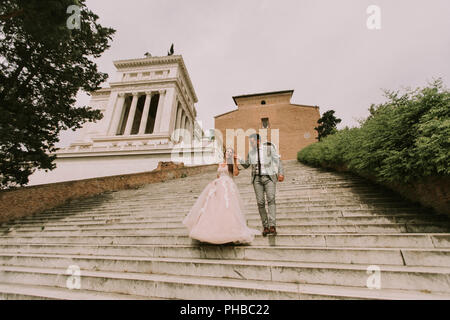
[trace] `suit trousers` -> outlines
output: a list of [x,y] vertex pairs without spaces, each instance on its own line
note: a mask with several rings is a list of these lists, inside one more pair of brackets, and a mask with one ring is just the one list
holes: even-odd
[[[275,197],[276,189],[275,182],[271,180],[268,175],[264,175],[258,176],[257,174],[254,178],[253,185],[255,192],[258,208],[262,223],[263,227],[276,226],[276,208]],[[268,215],[265,206],[265,197],[267,198],[268,208]]]

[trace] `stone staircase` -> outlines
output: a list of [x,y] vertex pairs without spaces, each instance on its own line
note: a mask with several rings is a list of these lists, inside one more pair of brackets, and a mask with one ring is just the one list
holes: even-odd
[[[385,190],[353,175],[329,172],[303,165],[295,161],[285,161],[286,181],[277,185],[277,216],[278,236],[257,236],[251,245],[210,245],[191,240],[181,222],[203,188],[216,176],[213,172],[160,183],[149,184],[137,189],[105,193],[88,199],[78,200],[46,212],[0,225],[0,299],[450,299],[450,225],[448,217],[437,215],[405,201]],[[261,228],[248,168],[235,178],[245,203],[248,225]],[[80,289],[68,289],[68,284],[75,275],[67,273],[71,265],[80,269]],[[374,266],[380,270],[380,288],[367,288],[368,279]]]

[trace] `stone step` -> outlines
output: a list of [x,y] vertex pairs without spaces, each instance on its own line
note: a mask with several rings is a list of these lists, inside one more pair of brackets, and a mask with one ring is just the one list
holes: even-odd
[[[364,288],[341,286],[301,284],[270,281],[247,280],[206,277],[201,278],[188,276],[115,272],[93,271],[84,270],[82,274],[81,283],[83,290],[89,290],[143,296],[159,297],[171,299],[191,299],[194,295],[198,300],[211,299],[228,299],[232,300],[241,299],[310,299],[314,298],[337,299],[427,299],[439,300],[444,299],[449,299],[449,294],[444,294],[404,290],[387,289],[373,290]],[[66,269],[48,268],[13,267],[0,267],[3,283],[13,283],[37,285],[45,285],[54,287],[65,288],[68,275],[65,274]]]
[[[73,215],[75,214],[79,215],[96,213],[94,214],[102,214],[117,213],[125,211],[131,213],[147,212],[148,213],[156,213],[161,211],[167,213],[184,211],[188,211],[195,202],[194,201],[190,203],[185,203],[179,202],[177,206],[173,207],[169,205],[158,207],[148,206],[140,206],[133,208],[122,206],[116,206],[110,209],[96,208],[85,210],[72,211],[46,212],[38,214],[43,217],[53,217]],[[420,208],[402,207],[386,207],[386,208],[374,206],[375,207],[364,206],[360,204],[350,205],[281,205],[277,204],[277,211],[301,210],[306,211],[329,210],[341,210],[345,211],[360,210],[383,212],[399,212],[422,213],[426,213],[428,212]],[[256,210],[257,206],[256,202],[248,204],[244,204],[244,210]],[[33,217],[27,217],[22,220],[27,220]]]
[[[25,222],[37,220],[52,219],[76,218],[76,219],[97,217],[114,216],[139,216],[166,217],[172,215],[189,213],[193,205],[188,206],[181,206],[171,209],[144,208],[132,210],[121,208],[116,208],[108,211],[98,210],[91,210],[78,213],[65,213],[45,214],[41,213],[22,219],[13,221]],[[356,206],[351,207],[347,206],[343,207],[335,206],[326,207],[322,206],[318,207],[313,206],[307,207],[284,207],[276,205],[276,214],[295,213],[305,213],[303,214],[318,213],[323,215],[329,212],[334,213],[342,213],[342,215],[360,215],[365,214],[369,215],[378,214],[388,214],[392,215],[405,214],[415,214],[430,218],[439,217],[438,215],[425,212],[417,209],[399,208],[384,209],[376,208],[363,208]],[[259,212],[256,204],[253,206],[245,206],[243,212],[247,214],[255,214]]]
[[[318,184],[325,184],[333,186],[349,185],[367,188],[377,188],[377,186],[371,184],[361,178],[354,179],[350,177],[324,176],[297,174],[293,170],[288,174],[288,177],[285,183],[279,185],[283,187],[289,186],[297,183],[307,187]],[[177,182],[178,185],[189,185],[191,181],[197,182],[195,184],[207,183],[216,178],[216,173],[209,174],[204,174],[200,179],[193,179],[193,177],[188,179],[179,179]],[[239,184],[250,185],[251,181],[251,177],[250,174],[240,176],[234,177],[234,181]],[[174,183],[171,181],[166,185],[162,185],[160,189],[168,188]],[[146,188],[144,186],[140,188]]]
[[[127,257],[113,256],[46,255],[26,254],[14,255],[0,254],[0,265],[12,267],[40,267],[65,269],[74,264],[81,269],[81,276],[85,270],[96,271],[129,272],[135,273],[176,275],[180,274],[196,277],[212,277],[219,278],[256,280],[310,284],[319,284],[343,286],[367,287],[368,265],[359,265],[328,263],[316,263],[288,262],[257,260],[250,261],[240,260],[206,259]],[[382,289],[428,290],[433,292],[450,293],[450,267],[413,267],[405,266],[386,265],[379,266]]]
[[[17,231],[71,230],[107,228],[109,229],[114,227],[127,228],[147,227],[148,228],[178,228],[183,227],[182,223],[184,215],[179,217],[172,217],[171,221],[155,221],[150,218],[148,219],[143,218],[138,220],[125,217],[109,220],[105,219],[99,220],[80,222],[69,222],[65,221],[57,222],[39,222],[22,224],[18,223],[0,228],[0,233],[7,233]],[[432,220],[428,220],[423,217],[416,215],[407,215],[403,216],[366,216],[344,217],[313,217],[291,218],[277,218],[277,226],[282,227],[320,225],[359,225],[382,224],[404,224],[407,226],[423,225],[436,226],[440,228],[447,228],[448,224],[446,220],[436,218]],[[255,215],[248,217],[247,222],[249,226],[256,227],[261,227],[261,219]]]
[[[98,220],[104,220],[127,219],[131,220],[146,219],[152,219],[156,221],[175,221],[172,219],[183,218],[190,210],[174,212],[164,212],[160,211],[155,213],[149,212],[138,212],[132,213],[125,211],[113,212],[101,214],[93,212],[81,214],[52,216],[44,216],[37,214],[26,219],[21,219],[2,224],[2,228],[14,225],[23,225],[39,223],[58,222],[78,222]],[[368,217],[389,216],[394,215],[400,217],[417,213],[413,211],[406,211],[395,212],[395,210],[383,212],[384,211],[362,209],[354,210],[335,210],[331,209],[319,210],[296,210],[292,209],[286,210],[277,209],[276,215],[277,219],[284,218],[292,218],[345,217],[364,216]],[[257,219],[260,215],[255,207],[253,210],[246,210],[245,217],[249,219]],[[431,219],[444,219],[436,215],[427,215],[423,214],[424,218],[428,217]]]
[[[78,199],[39,214],[0,225],[0,298],[56,298],[77,299],[69,293],[78,292],[78,297],[100,296],[109,299],[143,298],[202,299],[296,299],[300,298],[375,299],[449,299],[450,239],[450,219],[404,200],[391,192],[352,174],[332,172],[305,166],[295,161],[286,161],[285,165],[286,181],[277,185],[277,214],[278,236],[257,236],[251,245],[211,245],[190,239],[181,222],[207,184],[215,178],[214,172],[158,183],[143,185],[133,189],[108,192],[84,199]],[[250,227],[261,229],[261,223],[250,178],[250,170],[244,170],[235,180],[245,204],[245,215]],[[66,268],[70,265],[79,265],[82,269],[82,289],[77,291],[66,289]],[[381,266],[381,290],[370,290],[365,287],[369,265]]]
[[12,284],[0,282],[0,300],[151,300],[153,297],[145,297],[133,295],[114,293],[107,293],[98,291],[80,290],[71,290],[63,288],[51,287],[44,285],[40,286],[14,283]]
[[[134,193],[124,196],[121,191],[116,191],[112,193],[103,193],[102,198],[94,197],[72,200],[65,205],[70,204],[77,203],[86,208],[98,205],[105,205],[105,199],[114,199],[121,200],[128,204],[133,204],[133,201],[130,201],[130,195],[139,203],[163,201],[175,202],[173,195],[182,200],[188,200],[199,195],[195,192],[201,192],[204,187],[184,189],[178,187],[176,190],[166,190],[160,193],[155,193],[154,189],[145,190],[140,192],[135,191]],[[301,200],[323,200],[330,199],[353,200],[353,199],[360,200],[388,202],[393,201],[406,202],[401,197],[391,194],[381,194],[377,192],[366,194],[347,192],[336,194],[330,190],[330,192],[322,192],[311,195],[300,192],[296,189],[292,189],[292,191],[280,189],[278,186],[276,190],[277,195],[280,200],[286,199]],[[252,199],[255,197],[253,187],[249,186],[238,186],[240,195],[244,199]]]
[[[412,206],[401,199],[395,198],[391,199],[384,197],[380,197],[364,198],[352,196],[341,196],[327,195],[325,194],[321,196],[303,196],[295,195],[287,196],[279,192],[276,196],[277,204],[281,205],[290,204],[292,205],[297,204],[299,205],[306,204],[362,204],[370,203],[368,204],[389,205],[389,206],[396,205],[410,207]],[[181,194],[172,194],[172,197],[162,196],[152,198],[144,198],[141,200],[136,196],[133,197],[134,201],[129,201],[122,200],[121,204],[125,207],[130,209],[147,205],[150,200],[154,206],[167,206],[179,204],[181,200],[184,203],[190,203],[196,200],[199,194],[202,190],[197,193],[189,193],[189,196],[184,196]],[[66,211],[75,210],[82,210],[91,209],[95,207],[107,210],[115,207],[114,206],[104,202],[99,202],[101,203],[77,206],[73,203],[65,204],[64,207],[60,207],[49,210],[49,212],[57,212],[60,210]],[[242,200],[246,203],[254,204],[256,199],[253,191],[249,194],[245,195],[241,195]],[[178,201],[174,200],[175,197]]]
[[[277,225],[313,224],[330,224],[334,223],[351,224],[394,223],[423,224],[435,224],[442,227],[447,227],[449,223],[436,219],[423,222],[423,220],[415,219],[408,220],[405,214],[405,219],[401,220],[402,216],[395,217],[396,219],[389,215],[383,216],[372,216],[368,215],[363,217],[359,216],[357,219],[353,219],[353,216],[343,217],[337,213],[334,214],[327,214],[322,216],[315,214],[281,214],[277,215]],[[148,223],[160,224],[169,223],[181,223],[186,214],[174,215],[166,217],[132,216],[107,216],[95,219],[91,218],[77,219],[56,219],[51,222],[47,222],[47,220],[40,220],[30,221],[26,223],[16,223],[6,224],[1,227],[4,231],[15,229],[34,227],[46,227],[63,225],[68,226],[77,226],[97,224],[102,224],[109,225],[119,223],[133,224]],[[260,224],[260,218],[258,214],[247,214],[246,219],[252,224]],[[313,219],[319,219],[316,221]]]
[[[165,214],[187,212],[191,209],[194,204],[194,202],[187,204],[180,203],[176,206],[156,207],[148,207],[143,206],[132,209],[120,206],[107,210],[97,208],[78,212],[44,212],[21,219],[24,221],[31,220],[38,216],[41,218],[58,218],[76,215],[80,217],[96,215],[97,216],[115,214],[125,214],[123,213],[134,214],[144,213],[147,214],[158,214],[160,215]],[[415,208],[401,207],[397,208],[393,207],[389,208],[375,207],[369,207],[361,205],[325,205],[319,206],[313,205],[291,206],[280,205],[276,203],[277,213],[290,212],[323,211],[359,212],[361,211],[371,213],[400,213],[421,214],[429,216],[435,215],[419,208]],[[257,212],[257,203],[243,205],[244,211]]]
[[[68,221],[72,220],[95,219],[115,217],[129,217],[133,218],[138,217],[157,218],[161,218],[177,216],[182,216],[190,212],[191,206],[184,208],[178,208],[174,210],[154,210],[144,209],[137,211],[131,211],[122,209],[106,212],[89,211],[78,214],[68,214],[48,215],[38,214],[31,216],[26,219],[17,219],[1,225],[2,226],[17,223],[25,223],[37,221],[47,221],[67,219]],[[427,219],[444,219],[444,217],[436,215],[418,212],[415,210],[380,210],[359,208],[355,209],[327,208],[319,208],[315,207],[303,208],[281,208],[277,207],[276,213],[277,217],[286,217],[286,215],[298,215],[319,217],[322,216],[349,216],[392,215],[420,215]],[[244,215],[259,215],[256,205],[253,207],[244,208]]]
[[[307,201],[299,202],[289,201],[283,202],[277,201],[277,208],[326,208],[357,209],[388,210],[396,210],[421,211],[425,211],[424,209],[413,206],[409,206],[400,202],[387,202],[371,204],[360,201],[323,200],[319,200],[317,201]],[[158,211],[159,209],[163,209],[174,208],[169,204],[165,203],[152,203],[151,208],[148,208],[148,204],[142,204],[126,205],[122,203],[120,206],[105,206],[93,208],[86,208],[74,207],[70,209],[61,208],[41,213],[43,215],[53,216],[58,214],[79,213],[82,211],[94,211],[99,213],[120,210],[139,211],[143,210],[150,211]],[[172,205],[176,205],[178,210],[181,208],[186,209],[190,208],[195,203],[195,199],[190,199],[192,200],[175,203]],[[244,204],[246,208],[252,208],[256,207],[256,199],[248,199]]]
[[213,259],[271,260],[282,261],[342,263],[357,264],[372,264],[420,266],[437,266],[446,267],[450,266],[450,249],[439,249],[427,248],[423,249],[413,248],[406,249],[382,248],[322,247],[288,246],[262,246],[204,245],[200,246],[196,245],[118,245],[85,244],[43,243],[24,243],[20,244],[2,244],[0,253],[15,254],[72,254],[127,256],[135,256],[169,258],[177,257],[186,258]]
[[[103,207],[107,209],[113,206],[107,202],[110,200],[115,200],[119,201],[125,206],[136,206],[145,205],[150,202],[155,203],[176,204],[180,201],[191,201],[197,198],[203,189],[189,191],[180,189],[181,193],[177,193],[168,191],[164,194],[160,195],[156,195],[150,192],[143,196],[131,195],[126,198],[122,198],[115,194],[107,199],[93,203],[87,201],[82,203],[78,201],[72,201],[52,210],[65,209],[72,210],[81,209],[83,210],[95,207]],[[322,192],[317,194],[309,195],[297,191],[292,193],[288,192],[283,192],[277,189],[276,198],[279,203],[290,201],[298,202],[313,201],[333,201],[337,200],[370,203],[400,203],[405,205],[409,204],[402,199],[397,197],[381,196],[375,193],[370,195],[362,195],[358,193],[342,193]],[[255,200],[255,195],[253,190],[246,192],[239,191],[240,195],[245,202]],[[80,206],[71,208],[76,204]],[[131,202],[130,198],[134,199]],[[178,202],[173,199],[178,199]]]
[[[186,185],[178,184],[165,189],[154,185],[150,188],[138,190],[133,189],[116,191],[110,193],[106,192],[99,197],[96,196],[82,199],[73,199],[70,203],[77,202],[84,206],[104,204],[104,200],[113,198],[118,200],[122,200],[127,203],[131,203],[130,196],[134,198],[139,202],[145,202],[146,200],[157,201],[161,199],[173,200],[170,196],[171,194],[179,196],[183,199],[195,196],[206,187],[207,183],[200,185],[196,185],[194,181]],[[330,197],[353,196],[357,198],[370,198],[374,197],[379,199],[392,200],[401,200],[402,198],[397,195],[377,189],[343,188],[328,188],[324,186],[311,188],[307,189],[303,188],[299,185],[292,185],[288,187],[282,184],[277,184],[276,191],[280,197],[292,197],[297,195],[303,197]],[[255,196],[252,184],[241,184],[237,184],[241,197],[246,198],[251,198]]]
[[[338,247],[395,248],[450,248],[450,234],[444,233],[424,233],[420,234],[416,233],[412,234],[399,233],[375,234],[348,234],[318,233],[310,234],[306,233],[302,234],[281,234],[265,237],[257,235],[251,245],[295,246],[298,245],[315,247],[315,246]],[[44,234],[40,236],[23,236],[19,234],[13,237],[4,236],[0,236],[0,243],[5,244],[36,243],[70,243],[87,244],[91,243],[104,244],[166,244],[175,245],[200,244],[198,241],[190,238],[186,235],[173,235],[169,233],[159,233],[161,234],[141,235],[113,235],[90,235],[52,236],[48,234]]]
[[[7,236],[40,236],[45,235],[56,236],[79,235],[143,235],[158,234],[181,235],[188,235],[187,229],[180,222],[171,227],[166,225],[161,227],[143,224],[136,225],[132,228],[115,224],[92,227],[78,227],[54,228],[50,227],[38,228],[20,228],[13,230],[0,230],[0,235]],[[431,224],[415,224],[393,223],[355,224],[319,224],[315,225],[311,224],[307,225],[295,224],[293,223],[289,225],[278,225],[277,230],[279,234],[312,233],[374,233],[378,232],[383,233],[422,233],[426,232],[441,233],[447,233],[450,228]],[[249,226],[258,229],[262,229],[261,222],[255,219],[250,221]]]
[[[90,219],[78,221],[58,220],[51,220],[55,222],[44,219],[26,222],[17,221],[4,224],[0,227],[0,232],[4,232],[16,230],[42,230],[42,227],[47,230],[56,229],[56,227],[70,228],[97,227],[103,225],[116,225],[134,227],[142,225],[145,226],[163,227],[168,228],[180,226],[185,215],[171,215],[168,217],[138,217],[127,215],[119,217],[114,217],[106,216],[101,219]],[[351,216],[342,216],[340,211],[329,211],[329,216],[310,216],[306,217],[302,214],[277,215],[277,226],[321,224],[361,224],[384,223],[426,224],[435,224],[444,228],[449,225],[448,218],[441,216],[427,216],[406,214],[402,215],[373,215]],[[261,224],[260,217],[256,214],[248,214],[246,216],[249,225],[255,225],[259,226]]]

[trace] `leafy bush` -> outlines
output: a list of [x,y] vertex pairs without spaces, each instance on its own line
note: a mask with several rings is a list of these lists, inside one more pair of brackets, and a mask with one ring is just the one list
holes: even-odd
[[299,151],[297,157],[301,162],[317,166],[345,166],[350,170],[363,175],[368,174],[374,176],[381,181],[407,182],[429,176],[450,176],[450,91],[443,86],[442,80],[438,79],[431,83],[427,87],[408,90],[403,94],[392,91],[385,92],[388,101],[381,105],[371,105],[369,118],[361,122],[360,128],[346,128],[324,138],[321,142],[315,143]]

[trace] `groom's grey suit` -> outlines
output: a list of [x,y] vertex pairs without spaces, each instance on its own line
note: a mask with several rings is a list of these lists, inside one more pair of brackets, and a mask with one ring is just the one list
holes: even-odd
[[[243,168],[246,169],[251,165],[252,169],[251,178],[251,182],[254,187],[259,212],[263,226],[264,227],[276,226],[276,201],[275,203],[276,184],[278,180],[278,175],[284,175],[282,163],[274,145],[269,142],[263,144],[258,148],[263,150],[261,151],[258,158],[257,148],[254,148],[248,152],[246,161],[239,161]],[[265,207],[265,198],[264,193],[266,194],[269,214],[268,216]],[[259,172],[258,159],[261,167],[261,172]]]

